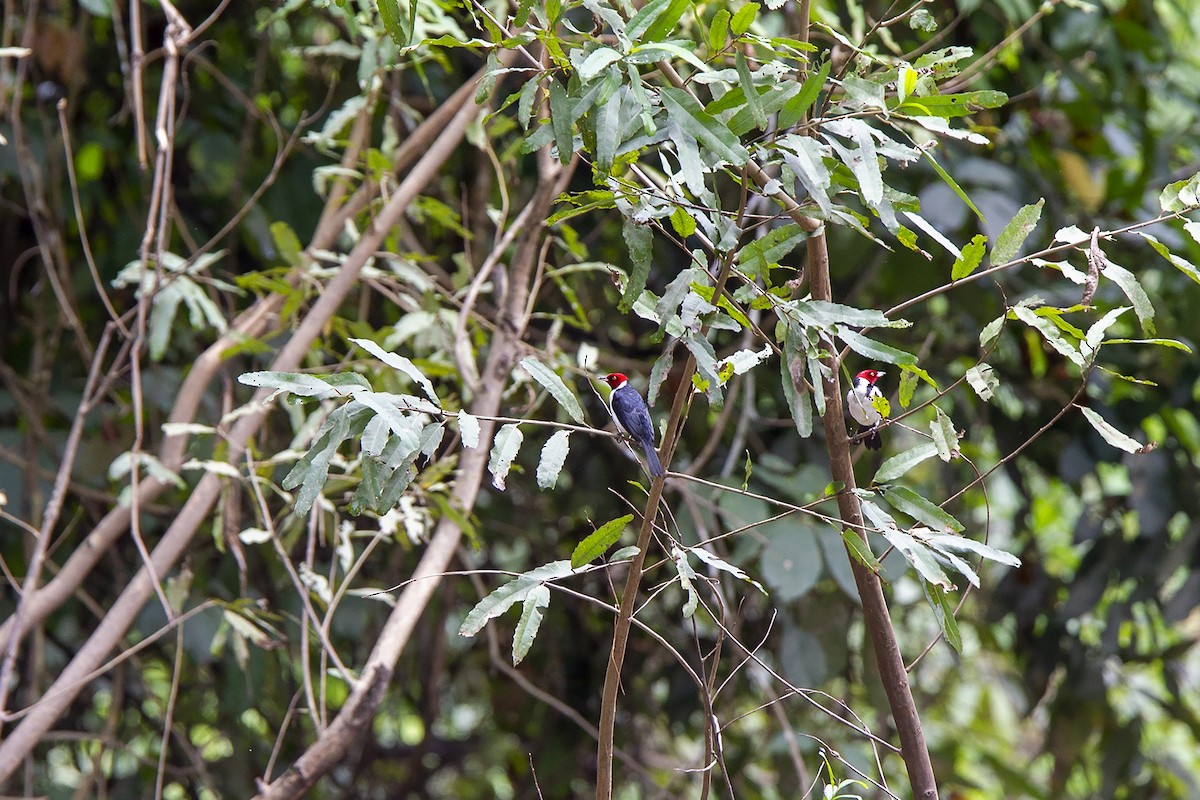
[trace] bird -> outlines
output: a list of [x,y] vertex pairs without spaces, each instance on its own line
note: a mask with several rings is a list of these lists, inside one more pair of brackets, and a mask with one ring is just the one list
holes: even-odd
[[887,403],[875,382],[886,373],[872,369],[867,369],[858,373],[845,398],[849,415],[860,425],[856,438],[861,439],[868,449],[879,450],[882,446],[882,438],[878,428],[886,415],[886,410],[883,414],[875,402],[877,398]]
[[620,428],[640,444],[645,454],[649,473],[654,479],[664,475],[655,447],[655,432],[647,405],[639,393],[629,384],[627,376],[621,373],[610,373],[603,377],[612,390],[609,396],[610,413]]

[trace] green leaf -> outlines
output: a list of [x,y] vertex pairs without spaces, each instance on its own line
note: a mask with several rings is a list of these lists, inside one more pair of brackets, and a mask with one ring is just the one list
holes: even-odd
[[[608,66],[622,59],[622,54],[616,50],[606,47],[600,47],[588,54],[579,65],[577,71],[580,82],[587,83],[606,70]],[[656,0],[657,3],[663,0]]]
[[548,606],[550,598],[550,589],[544,584],[539,584],[529,590],[524,599],[522,614],[514,632],[512,655],[513,665],[517,666],[527,654],[537,636],[543,616],[543,610]]
[[901,350],[885,345],[860,334],[844,326],[839,326],[836,335],[855,352],[864,357],[872,360],[901,365],[918,363],[916,356]]
[[831,330],[837,325],[847,325],[855,327],[876,327],[899,328],[908,327],[912,324],[905,320],[891,320],[883,313],[874,309],[862,309],[826,301],[814,300],[801,300],[789,305],[788,310],[794,313],[809,327],[818,327]]
[[523,435],[516,423],[509,423],[500,428],[495,437],[489,460],[488,469],[493,477],[492,484],[498,489],[502,491],[506,488],[505,482],[513,461],[518,452],[523,440]]
[[559,430],[548,439],[542,449],[536,476],[539,489],[549,489],[553,488],[562,469],[569,450],[569,442],[570,432],[566,430]]
[[958,454],[958,445],[959,437],[951,418],[935,406],[936,417],[930,424],[931,432],[938,456],[947,463]]
[[927,600],[932,609],[947,642],[955,651],[961,653],[962,649],[962,643],[961,634],[954,615],[955,606],[949,594],[939,587],[926,583],[922,584]]
[[578,400],[556,372],[533,356],[528,356],[520,361],[520,366],[548,391],[573,420],[580,424],[584,423],[583,411]]
[[780,362],[781,370],[781,381],[785,398],[799,434],[803,439],[811,436],[813,429],[813,413],[804,377],[804,364],[805,358],[801,344],[801,332],[793,325],[789,325],[785,337],[784,355]]
[[904,486],[892,485],[883,489],[883,496],[895,509],[911,517],[915,520],[937,529],[948,529],[959,533],[965,528],[957,519],[924,497]]
[[[275,396],[283,391],[297,396],[321,399],[333,396],[349,396],[349,391],[340,390],[318,376],[299,373],[265,371],[241,374],[237,379],[239,383],[250,386],[275,389]],[[364,379],[363,384],[369,386]]]
[[1160,207],[1164,213],[1178,213],[1200,205],[1200,172],[1191,178],[1171,183],[1166,186],[1160,194]]
[[744,54],[740,49],[735,52],[735,63],[741,86],[744,94],[747,107],[750,112],[756,127],[761,130],[767,127],[767,116],[764,110],[762,100],[754,83],[752,74]]
[[902,408],[907,408],[911,402],[920,378],[915,372],[907,370],[902,370],[900,377],[900,381],[898,393],[898,399]]
[[745,571],[721,559],[700,546],[688,548],[688,552],[707,564],[717,569],[725,572],[737,579],[751,584],[766,596],[768,593],[759,581],[753,580]]
[[1008,98],[1003,92],[991,90],[980,90],[955,94],[918,97],[910,96],[902,103],[897,104],[892,108],[892,112],[912,116],[927,116],[948,118],[966,116],[984,108],[996,108],[1007,102]]
[[993,396],[995,390],[999,385],[999,380],[995,376],[993,368],[985,362],[967,369],[965,376],[968,383],[982,401],[989,402]]
[[572,124],[566,91],[560,82],[551,78],[549,82],[549,100],[552,129],[560,163],[564,165],[569,164],[574,152],[574,145],[572,131]]
[[[1160,255],[1195,282],[1200,284],[1200,270],[1195,265],[1183,258],[1171,252],[1168,247],[1160,242],[1154,236],[1142,232],[1138,234]],[[1200,229],[1200,223],[1186,223],[1184,227],[1196,238]]]
[[841,532],[842,538],[848,551],[854,559],[866,568],[876,573],[880,572],[882,566],[871,550],[869,546],[856,532],[849,528],[845,528]]
[[[881,529],[883,535],[905,558],[914,568],[923,580],[944,590],[953,590],[954,586],[938,563],[931,550],[906,532],[885,526]],[[868,504],[864,503],[864,510]]]
[[618,305],[618,312],[627,315],[645,288],[651,264],[653,235],[651,227],[634,224],[630,219],[624,218],[622,231],[632,265],[623,295]]
[[772,229],[763,236],[743,246],[736,255],[739,264],[748,277],[754,278],[777,266],[780,260],[796,249],[800,243],[812,236],[796,223],[788,223]]
[[387,365],[403,373],[416,383],[431,401],[440,408],[441,404],[436,394],[431,383],[419,369],[407,358],[387,351],[371,340],[360,338],[349,338],[349,341],[357,345]]
[[787,102],[778,117],[778,126],[782,129],[790,128],[798,123],[816,100],[828,77],[831,67],[831,61],[825,61],[817,71],[809,74],[802,85],[800,91]]
[[597,110],[593,116],[596,138],[596,167],[601,174],[607,175],[611,173],[617,149],[620,144],[623,120],[621,118],[622,92],[616,91]]
[[1004,325],[1007,315],[1002,315],[989,323],[981,330],[980,337],[980,346],[985,349],[992,345],[998,337]]
[[687,561],[687,552],[674,545],[672,549],[672,558],[682,587],[688,598],[683,608],[683,615],[685,619],[691,618],[697,608],[699,599],[694,584],[697,576],[694,570]]
[[543,565],[523,574],[504,584],[478,602],[468,614],[459,628],[459,636],[472,637],[479,632],[489,620],[498,617],[518,602],[523,602],[530,591],[548,581],[569,576],[573,571],[568,561],[560,560]]
[[977,234],[972,238],[971,242],[962,248],[961,254],[952,267],[951,281],[958,281],[970,275],[979,265],[986,250],[987,238],[984,234]]
[[1016,214],[999,235],[991,252],[990,259],[993,266],[1006,263],[1014,258],[1019,252],[1021,247],[1038,222],[1045,200],[1040,198],[1037,203],[1023,206]]
[[695,219],[684,207],[680,206],[674,209],[669,218],[673,229],[681,238],[686,238],[692,235],[697,229],[697,224]]
[[1135,439],[1122,432],[1103,419],[1101,415],[1095,411],[1084,406],[1079,406],[1085,417],[1097,432],[1112,446],[1129,453],[1139,453],[1144,452],[1148,448]]
[[1059,329],[1043,316],[1039,316],[1034,310],[1026,306],[1017,305],[1012,310],[1013,314],[1020,320],[1040,333],[1055,350],[1070,360],[1082,369],[1085,365],[1082,355],[1074,346],[1063,337]]
[[958,535],[944,534],[930,534],[925,536],[925,541],[938,550],[965,552],[974,553],[986,559],[1014,568],[1021,566],[1021,560],[1014,555],[966,537]]
[[884,461],[871,482],[878,484],[890,482],[903,475],[916,465],[938,454],[937,446],[931,442],[926,442],[911,449],[898,454]]
[[301,267],[301,255],[303,247],[297,235],[288,223],[281,221],[271,222],[270,229],[271,237],[282,260],[289,265],[295,267]]
[[609,521],[589,535],[574,548],[570,563],[573,569],[578,569],[599,557],[610,547],[619,540],[626,527],[634,518],[631,514]]
[[1145,336],[1154,336],[1155,332],[1153,305],[1134,273],[1112,262],[1101,253],[1101,258],[1103,265],[1102,274],[1118,285],[1132,304]]
[[746,33],[753,23],[760,8],[759,4],[751,2],[743,5],[733,16],[730,23],[730,28],[735,36],[740,36]]
[[660,41],[668,37],[690,5],[690,0],[670,0],[663,12],[659,14],[646,31],[644,36],[636,36],[632,33],[635,21],[640,14],[635,14],[627,30],[627,34],[631,40],[652,41]]
[[972,211],[985,226],[987,221],[984,216],[959,185],[945,170],[933,156],[928,148],[922,148],[921,151],[923,155],[939,176],[952,190]]
[[724,49],[729,32],[729,25],[731,18],[730,12],[726,8],[722,8],[715,13],[710,27],[708,36],[708,40],[710,48],[714,53],[719,52]]
[[721,121],[704,111],[700,105],[687,91],[670,87],[663,87],[659,93],[669,117],[685,131],[723,160],[735,166],[742,166],[749,158],[749,154],[730,130]]
[[480,438],[480,425],[478,419],[465,411],[460,410],[457,414],[460,434],[464,446],[471,448],[478,447]]

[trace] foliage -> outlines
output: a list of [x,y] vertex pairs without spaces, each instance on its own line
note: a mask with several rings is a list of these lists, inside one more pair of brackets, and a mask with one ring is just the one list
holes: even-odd
[[[595,789],[597,721],[616,711],[616,790],[623,796],[907,796],[893,693],[882,693],[861,579],[882,582],[941,794],[965,797],[1193,797],[1200,789],[1195,699],[1197,578],[1195,298],[1200,251],[1196,12],[1188,3],[812,4],[692,2],[300,2],[268,7],[177,8],[92,2],[11,21],[0,49],[0,185],[9,209],[0,420],[0,515],[6,527],[0,780],[12,792],[136,797],[282,796],[291,781],[316,781],[314,796],[576,797]],[[824,426],[858,364],[890,365],[885,455],[857,454],[857,473],[841,480]],[[661,422],[666,486],[649,482],[609,422],[598,372],[629,373]],[[612,708],[602,677],[612,661],[626,664]],[[828,252],[831,299],[818,286],[818,253]],[[633,611],[633,633],[617,655],[621,611]],[[326,745],[341,756],[308,769]],[[636,603],[617,600],[630,573]]]

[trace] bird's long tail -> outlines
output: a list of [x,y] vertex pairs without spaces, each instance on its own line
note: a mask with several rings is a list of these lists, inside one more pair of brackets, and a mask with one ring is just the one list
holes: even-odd
[[664,473],[655,448],[652,442],[644,442],[643,446],[647,461],[650,475],[655,478],[661,477]]

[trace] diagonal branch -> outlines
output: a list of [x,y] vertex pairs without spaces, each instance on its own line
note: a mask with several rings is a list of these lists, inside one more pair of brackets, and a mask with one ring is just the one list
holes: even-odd
[[[456,149],[470,121],[479,113],[475,104],[466,104],[448,123],[421,160],[414,167],[362,236],[276,359],[271,369],[286,371],[296,369],[313,342],[319,337],[349,292],[356,286],[361,269],[382,243],[391,228]],[[107,615],[39,702],[30,708],[28,716],[0,743],[0,784],[10,778],[40,739],[85,685],[83,681],[116,647],[154,590],[150,573],[144,566],[120,595]],[[184,553],[222,491],[222,479],[214,474],[205,474],[151,554],[150,563],[157,574],[166,574]],[[262,405],[237,421],[228,436],[228,458],[232,462],[239,460],[250,438],[258,432],[267,411]],[[260,401],[270,394],[262,390],[254,396]]]

